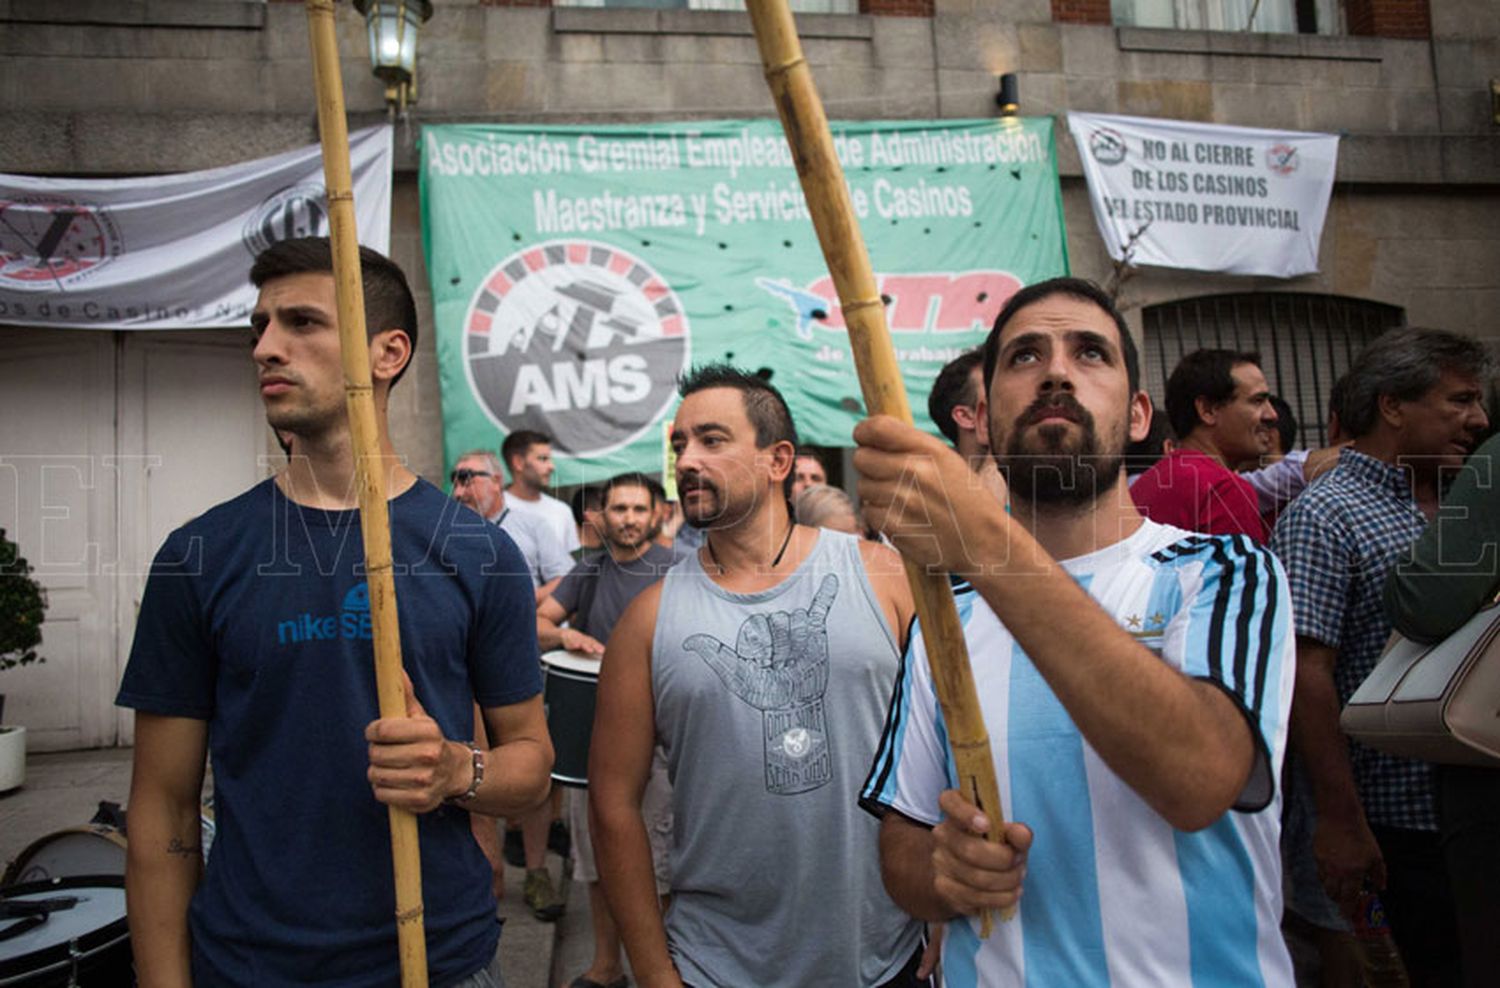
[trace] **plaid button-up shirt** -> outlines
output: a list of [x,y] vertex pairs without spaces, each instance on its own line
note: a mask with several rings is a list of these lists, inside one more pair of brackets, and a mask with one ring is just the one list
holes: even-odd
[[[1337,467],[1293,500],[1278,521],[1270,545],[1288,571],[1296,633],[1338,650],[1334,679],[1341,706],[1374,667],[1392,630],[1381,598],[1387,576],[1424,530],[1427,520],[1416,505],[1406,473],[1399,468],[1351,449],[1342,451]],[[1431,766],[1427,763],[1391,756],[1349,741],[1353,777],[1367,818],[1373,824],[1420,830],[1437,830]]]

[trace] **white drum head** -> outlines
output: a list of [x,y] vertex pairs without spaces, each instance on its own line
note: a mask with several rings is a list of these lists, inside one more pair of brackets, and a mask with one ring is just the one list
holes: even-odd
[[42,891],[8,897],[8,901],[18,902],[75,899],[76,903],[69,908],[49,913],[44,923],[5,940],[0,951],[0,959],[16,958],[77,939],[100,930],[126,916],[125,892],[123,887],[62,887],[55,890]]
[[598,677],[601,666],[601,660],[597,657],[583,656],[564,650],[556,650],[541,655],[541,661],[545,667]]
[[83,826],[64,830],[39,839],[18,856],[11,879],[12,885],[82,875],[123,875],[125,871],[126,849],[124,838],[113,828]]

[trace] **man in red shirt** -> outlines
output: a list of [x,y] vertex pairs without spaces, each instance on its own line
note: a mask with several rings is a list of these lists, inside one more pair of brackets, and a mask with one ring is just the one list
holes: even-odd
[[1168,380],[1166,402],[1168,417],[1178,440],[1175,448],[1136,481],[1129,491],[1137,507],[1153,521],[1208,534],[1243,534],[1264,543],[1268,536],[1253,488],[1227,465],[1258,460],[1271,449],[1277,415],[1270,400],[1270,389],[1259,365],[1259,354],[1207,348],[1183,356]]

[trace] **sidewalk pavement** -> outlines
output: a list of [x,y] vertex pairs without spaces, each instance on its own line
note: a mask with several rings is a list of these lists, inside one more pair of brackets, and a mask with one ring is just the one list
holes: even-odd
[[[129,791],[131,748],[115,748],[55,753],[35,753],[28,755],[25,785],[0,797],[0,870],[37,839],[65,828],[86,824],[94,815],[100,800],[126,804]],[[505,891],[497,912],[504,923],[500,952],[507,988],[550,988],[553,959],[562,925],[541,923],[534,918],[523,902],[524,869],[506,868]],[[582,927],[576,927],[578,916],[568,925],[588,935],[586,890],[580,885],[569,890],[569,913],[582,909]],[[559,859],[549,854],[549,864],[556,879],[561,881]]]

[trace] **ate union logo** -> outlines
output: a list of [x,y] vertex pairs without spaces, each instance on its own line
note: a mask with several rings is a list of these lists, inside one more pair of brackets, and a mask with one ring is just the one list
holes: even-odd
[[123,251],[123,242],[109,212],[98,205],[69,199],[33,197],[0,200],[0,282],[13,288],[47,291],[62,291],[95,274]]
[[1100,127],[1094,130],[1089,136],[1089,149],[1096,161],[1105,166],[1117,165],[1124,161],[1127,155],[1127,144],[1122,135],[1113,129]]
[[1296,171],[1300,164],[1300,157],[1296,146],[1289,144],[1282,143],[1273,145],[1266,150],[1266,166],[1275,174],[1283,176],[1289,175]]
[[497,262],[472,298],[464,320],[464,364],[471,393],[488,417],[505,432],[531,428],[552,436],[554,449],[571,456],[596,456],[623,447],[642,435],[670,405],[689,356],[689,322],[676,292],[648,262],[617,246],[568,238],[525,248]]
[[[954,272],[876,274],[876,278],[886,309],[888,328],[895,333],[988,331],[1007,300],[1023,285],[1012,273],[999,270],[969,270]],[[847,330],[831,276],[825,275],[803,288],[784,280],[757,278],[757,286],[785,302],[796,316],[795,329],[801,340],[812,340],[815,328],[839,331]]]

